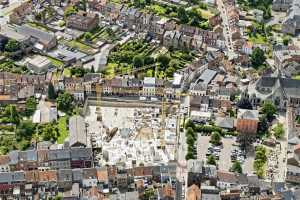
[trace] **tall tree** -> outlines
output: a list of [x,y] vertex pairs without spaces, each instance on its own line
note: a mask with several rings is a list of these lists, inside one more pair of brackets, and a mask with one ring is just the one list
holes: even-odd
[[211,136],[211,140],[210,140],[212,144],[219,145],[221,142],[221,136],[218,132],[214,132]]
[[71,112],[73,109],[73,103],[74,99],[73,95],[70,94],[66,92],[63,93],[58,95],[57,100],[57,106],[59,110],[66,112]]
[[189,22],[189,18],[185,9],[183,8],[185,7],[179,7],[178,12],[177,10],[179,21],[180,19],[181,23],[185,24]]
[[9,52],[14,52],[20,49],[21,46],[19,42],[15,40],[12,39],[11,38],[5,46],[5,50]]
[[51,101],[52,100],[56,98],[56,95],[54,87],[52,83],[50,82],[48,86],[48,97]]
[[263,50],[259,48],[255,48],[252,53],[251,56],[251,62],[254,68],[257,68],[264,64],[264,63],[266,59],[265,55]]
[[95,70],[93,64],[90,71],[91,73],[95,73]]
[[240,162],[239,161],[235,161],[232,166],[231,169],[233,172],[240,173],[241,175],[242,171],[242,167]]
[[36,101],[34,97],[31,97],[26,100],[25,115],[28,117],[34,114],[34,113],[36,109],[37,105]]
[[271,101],[268,101],[264,102],[264,103],[261,110],[264,115],[265,113],[265,115],[268,120],[269,121],[270,121],[275,117],[273,116],[277,113],[277,109],[276,108]]
[[212,165],[216,165],[216,160],[214,156],[210,155],[211,156],[208,156],[207,160],[207,164]]
[[133,57],[133,63],[134,67],[139,68],[143,66],[144,65],[144,61],[142,56],[141,55],[137,55]]

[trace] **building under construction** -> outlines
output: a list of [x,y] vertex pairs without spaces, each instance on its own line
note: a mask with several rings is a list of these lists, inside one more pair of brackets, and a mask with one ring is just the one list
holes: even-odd
[[96,162],[100,165],[111,164],[109,165],[120,164],[127,168],[142,165],[146,166],[151,165],[166,163],[171,160],[175,160],[175,152],[177,140],[178,118],[177,105],[158,101],[154,102],[132,101],[104,101],[103,99],[99,105],[99,101],[91,101],[86,107],[85,122],[86,120],[88,135],[92,142],[93,147],[99,150],[96,156]]

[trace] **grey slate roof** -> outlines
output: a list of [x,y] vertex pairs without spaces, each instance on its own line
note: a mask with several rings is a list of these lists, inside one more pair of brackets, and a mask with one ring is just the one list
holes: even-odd
[[0,183],[11,183],[12,181],[12,179],[11,172],[2,172],[4,173],[0,173]]
[[273,87],[275,85],[277,78],[275,77],[263,77],[259,80],[258,85],[261,87]]
[[72,171],[71,169],[59,169],[58,172],[58,180],[61,181],[72,181],[72,176],[73,178]]
[[21,34],[26,36],[30,36],[36,38],[38,38],[42,43],[46,43],[46,44],[50,43],[54,38],[55,40],[55,35],[41,30],[39,29],[34,28],[27,25],[23,25],[21,26],[17,26],[16,28],[17,32]]
[[9,154],[10,160],[10,164],[17,164],[19,160],[19,151],[10,151]]
[[253,110],[243,109],[239,109],[238,112],[238,114],[237,118],[240,119],[249,119],[258,120],[259,116],[259,114],[258,110]]
[[71,159],[74,160],[86,159],[87,160],[92,158],[92,149],[90,148],[72,148],[71,151]]
[[81,181],[83,178],[83,170],[81,169],[73,169],[72,172],[73,180],[76,181]]
[[70,150],[64,149],[56,149],[54,150],[49,150],[48,155],[48,159],[51,160],[59,160],[70,159]]
[[87,138],[85,124],[84,118],[80,116],[72,116],[69,120],[69,129],[70,137],[69,135],[70,146],[76,145],[74,146],[81,145],[86,146],[87,144]]
[[204,83],[209,84],[214,77],[216,76],[217,72],[213,70],[209,69],[206,69],[201,75],[198,80],[203,82]]
[[19,160],[22,161],[37,161],[37,154],[36,150],[26,150],[28,151],[23,151],[19,152]]
[[25,175],[23,171],[17,171],[15,172],[4,172],[0,173],[0,183],[14,183],[21,182],[25,181]]

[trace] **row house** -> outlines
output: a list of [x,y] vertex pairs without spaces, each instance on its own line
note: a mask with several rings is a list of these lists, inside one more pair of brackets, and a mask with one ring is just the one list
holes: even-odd
[[83,83],[83,79],[81,78],[65,78],[64,81],[64,90],[69,93],[73,95],[75,100],[80,101],[84,101],[84,96],[85,98],[84,92],[84,88],[85,90]]
[[[153,13],[141,13],[138,9],[134,8],[129,8],[125,6],[121,6],[118,4],[107,3],[107,4],[100,6],[100,12],[109,19],[112,12],[119,19],[114,19],[115,22],[118,21],[126,27],[130,29],[134,30],[138,33],[145,32],[151,37],[157,39],[168,46],[172,46],[178,48],[198,49],[200,41],[193,41],[199,39],[195,36],[202,36],[201,38],[204,42],[210,46],[225,48],[225,44],[224,39],[221,33],[217,33],[210,31],[200,29],[192,26],[186,25],[177,25],[174,20],[168,20],[152,14]],[[170,41],[174,39],[174,41]]]
[[16,171],[23,170],[27,171],[36,170],[43,171],[59,169],[84,168],[92,167],[92,148],[72,148],[70,149],[55,149],[51,150],[47,149],[36,150],[20,151],[12,151],[6,156],[1,156],[0,161],[2,161],[0,170],[4,171]]
[[150,96],[162,96],[164,92],[165,93],[169,96],[171,97],[174,92],[172,88],[172,86],[166,87],[166,85],[165,81],[160,79],[149,77],[145,77],[143,81],[138,80],[140,79],[132,78],[123,78],[120,77],[109,80],[105,80],[102,85],[103,90],[102,90],[104,95],[129,95],[140,96],[140,95],[152,97]]

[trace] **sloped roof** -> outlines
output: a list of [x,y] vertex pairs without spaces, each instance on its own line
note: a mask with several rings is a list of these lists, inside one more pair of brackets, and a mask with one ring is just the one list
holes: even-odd
[[200,188],[196,185],[194,184],[188,188],[187,191],[187,200],[200,200],[201,198],[201,192]]
[[46,32],[39,29],[34,28],[26,25],[21,25],[23,26],[17,26],[16,28],[17,32],[23,35],[28,36],[34,37],[39,39],[42,43],[46,43],[46,44],[50,43],[54,38],[55,40],[55,35],[51,33]]
[[230,172],[221,171],[217,171],[217,176],[219,181],[229,183],[237,183],[238,181],[238,180],[235,174]]
[[257,120],[247,119],[238,119],[237,121],[237,125],[236,129],[241,133],[248,134],[256,134],[258,126],[258,122]]
[[234,118],[224,117],[217,117],[215,122],[216,126],[218,126],[222,128],[225,128],[230,129],[234,127]]
[[237,118],[240,119],[247,119],[258,120],[259,118],[259,111],[257,110],[241,109],[238,110],[238,114]]
[[78,116],[72,116],[69,120],[69,124],[70,142],[70,146],[76,145],[78,144],[86,146],[87,144],[87,137],[86,133],[85,122],[83,117],[76,115]]

